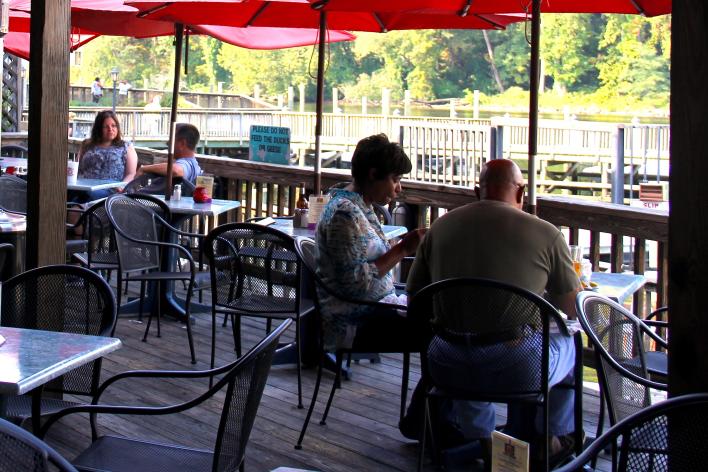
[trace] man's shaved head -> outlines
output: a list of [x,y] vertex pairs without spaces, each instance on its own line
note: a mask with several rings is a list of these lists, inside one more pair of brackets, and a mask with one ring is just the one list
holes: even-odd
[[520,207],[523,199],[524,180],[520,169],[512,160],[506,159],[496,159],[488,162],[483,166],[480,175],[480,186],[479,197],[482,199],[487,199],[503,201]]

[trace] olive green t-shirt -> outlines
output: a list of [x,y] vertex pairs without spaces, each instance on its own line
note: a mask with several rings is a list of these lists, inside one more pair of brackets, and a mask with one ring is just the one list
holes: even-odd
[[496,280],[523,288],[542,296],[544,292],[560,295],[576,290],[579,285],[579,280],[573,268],[567,243],[559,229],[547,222],[500,201],[484,200],[457,208],[436,220],[425,236],[418,250],[407,281],[407,289],[409,296],[432,282],[454,277],[476,277]]

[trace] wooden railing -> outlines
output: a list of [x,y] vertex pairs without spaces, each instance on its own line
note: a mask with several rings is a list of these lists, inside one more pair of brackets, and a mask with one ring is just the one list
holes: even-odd
[[[577,243],[582,239],[583,232],[588,232],[589,255],[595,271],[602,265],[613,272],[631,271],[638,274],[646,274],[649,280],[648,290],[657,292],[655,300],[647,299],[645,291],[640,291],[634,299],[635,313],[645,313],[648,306],[664,306],[667,301],[667,274],[668,212],[587,200],[559,197],[541,197],[538,201],[538,216],[567,231],[570,244]],[[241,201],[242,206],[232,219],[240,220],[261,216],[284,216],[292,214],[300,185],[304,183],[308,189],[312,189],[313,173],[312,167],[284,166],[222,157],[199,155],[198,159],[203,170],[219,178],[222,197]],[[427,226],[446,211],[476,200],[472,182],[467,186],[404,180],[403,190],[397,202],[407,204],[407,225],[412,227]],[[326,188],[338,182],[350,180],[350,171],[342,169],[323,169],[321,187]],[[165,159],[165,152],[138,147],[139,160],[144,164]],[[629,263],[624,262],[627,253],[634,255]],[[610,257],[607,263],[600,262],[603,255]],[[648,252],[652,255],[647,264]],[[77,142],[71,145],[76,150]]]
[[[343,152],[346,160],[361,137],[383,132],[400,142],[413,159],[417,159],[415,176],[417,180],[469,185],[484,160],[493,157],[508,157],[523,163],[527,157],[528,120],[508,118],[477,120],[462,118],[325,113],[323,117],[322,150]],[[669,125],[628,125],[608,123],[579,122],[572,120],[542,120],[539,127],[538,142],[538,175],[539,195],[557,190],[609,198],[613,190],[612,175],[619,166],[626,177],[624,187],[628,193],[615,189],[618,201],[625,197],[637,198],[640,181],[646,179],[668,179]],[[291,148],[304,164],[305,155],[314,148],[315,114],[250,108],[246,109],[196,109],[179,111],[177,121],[194,123],[202,132],[203,153],[234,154],[233,147],[248,147],[251,125],[282,126],[291,129]],[[118,113],[124,135],[139,143],[163,145],[169,135],[169,110],[149,111],[139,108],[119,108]],[[88,135],[96,109],[92,107],[72,108],[76,116],[74,137]]]

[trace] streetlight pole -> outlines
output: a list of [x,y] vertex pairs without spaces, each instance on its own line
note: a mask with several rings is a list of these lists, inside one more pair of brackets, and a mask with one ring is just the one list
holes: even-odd
[[110,74],[113,81],[113,87],[112,106],[112,110],[115,114],[116,106],[116,88],[119,70],[116,66],[111,70]]

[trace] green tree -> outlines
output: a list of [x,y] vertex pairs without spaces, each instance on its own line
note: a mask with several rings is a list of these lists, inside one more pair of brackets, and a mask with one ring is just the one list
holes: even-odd
[[608,15],[607,26],[599,45],[601,49],[601,57],[598,63],[599,76],[601,84],[599,92],[604,96],[624,97],[638,100],[644,98],[656,98],[660,95],[668,99],[670,66],[667,52],[670,48],[668,31],[669,25],[667,18],[644,19],[640,17],[619,15]]
[[540,49],[541,55],[545,68],[545,74],[553,79],[554,88],[562,92],[569,91],[588,91],[597,88],[597,70],[596,66],[598,45],[604,22],[602,15],[574,14],[558,14],[554,15],[544,15],[542,21],[542,39]]

